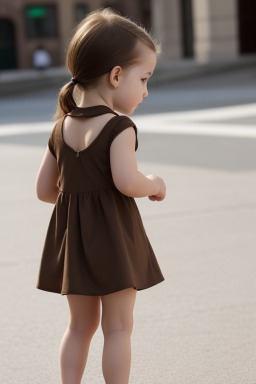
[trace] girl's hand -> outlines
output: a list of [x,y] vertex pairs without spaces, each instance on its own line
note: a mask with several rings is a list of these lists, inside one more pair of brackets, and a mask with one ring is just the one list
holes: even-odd
[[159,188],[158,193],[154,195],[148,196],[149,200],[154,201],[161,201],[165,198],[166,194],[166,186],[162,178],[158,176],[154,175],[148,175],[146,177],[155,183]]
[[159,198],[155,195],[150,195],[152,196],[148,196],[149,200],[154,201],[159,201],[164,200]]

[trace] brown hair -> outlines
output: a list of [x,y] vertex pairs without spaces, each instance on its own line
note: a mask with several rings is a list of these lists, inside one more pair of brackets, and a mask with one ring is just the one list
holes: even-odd
[[[161,44],[140,24],[136,23],[127,17],[121,15],[114,9],[108,7],[106,8],[100,8],[89,13],[75,28],[75,32],[69,44],[66,59],[66,66],[70,72],[73,78],[77,79],[79,90],[91,88],[97,84],[101,76],[111,71],[114,66],[118,65],[125,69],[135,64],[139,61],[139,53],[136,42],[140,41],[155,52],[157,55],[161,53]],[[75,83],[72,80],[61,88],[58,97],[58,104],[54,119],[58,119],[76,107],[75,101],[73,97],[73,92]]]

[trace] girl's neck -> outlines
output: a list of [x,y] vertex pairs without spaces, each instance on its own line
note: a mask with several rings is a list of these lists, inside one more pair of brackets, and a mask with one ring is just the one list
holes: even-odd
[[105,105],[113,109],[113,104],[111,100],[107,100],[109,99],[106,97],[101,97],[98,95],[89,95],[89,93],[83,92],[82,92],[81,96],[77,105],[80,108],[84,108],[99,105]]
[[85,103],[79,103],[79,105],[77,105],[77,107],[82,108],[88,108],[93,106],[104,105],[111,108],[112,109],[113,109],[110,105],[106,105],[108,104],[102,102],[98,102],[90,103],[89,105],[88,101],[85,105]]

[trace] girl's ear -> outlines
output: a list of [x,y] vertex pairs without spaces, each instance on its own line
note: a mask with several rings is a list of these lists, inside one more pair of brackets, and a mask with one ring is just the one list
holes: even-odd
[[122,68],[120,66],[116,66],[111,70],[109,79],[111,84],[112,85],[116,88],[119,85],[120,81],[120,77],[122,72]]

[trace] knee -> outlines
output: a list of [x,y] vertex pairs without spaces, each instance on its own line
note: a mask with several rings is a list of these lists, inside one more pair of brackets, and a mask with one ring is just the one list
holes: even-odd
[[110,333],[120,331],[126,332],[127,334],[131,335],[133,328],[133,316],[126,317],[122,318],[106,317],[102,316],[101,325],[104,336],[108,335]]
[[82,333],[86,335],[93,335],[96,331],[98,329],[99,323],[100,320],[98,316],[96,317],[87,318],[85,322],[85,319],[84,321],[77,319],[73,319],[71,318],[69,326],[69,328],[78,332]]

